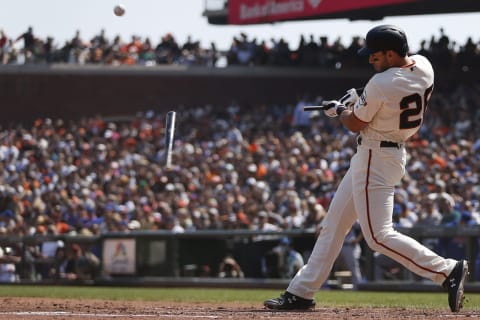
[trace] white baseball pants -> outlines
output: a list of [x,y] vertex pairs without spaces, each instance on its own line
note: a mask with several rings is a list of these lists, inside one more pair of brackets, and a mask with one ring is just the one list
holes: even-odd
[[291,293],[307,299],[313,299],[315,293],[327,279],[334,263],[341,249],[345,236],[357,218],[360,224],[365,239],[370,248],[397,261],[413,272],[436,283],[441,284],[454,268],[456,261],[452,259],[446,259],[441,257],[415,240],[394,230],[392,222],[394,187],[401,179],[405,172],[406,152],[404,148],[380,148],[377,144],[366,141],[357,147],[357,153],[352,157],[350,167],[340,184],[333,198],[326,216],[322,222],[322,229],[307,264],[299,270],[286,289]]

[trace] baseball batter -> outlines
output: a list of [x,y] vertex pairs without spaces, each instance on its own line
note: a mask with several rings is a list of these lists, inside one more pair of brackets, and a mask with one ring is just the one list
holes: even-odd
[[339,101],[326,101],[322,105],[325,114],[330,117],[338,117],[342,124],[351,131],[359,133],[357,151],[351,160],[350,167],[340,184],[331,203],[327,214],[321,225],[321,230],[308,262],[294,277],[286,290],[280,297],[265,301],[264,306],[270,309],[288,310],[310,309],[315,307],[314,295],[328,277],[346,235],[354,222],[358,219],[365,239],[370,248],[397,261],[413,272],[434,282],[442,285],[448,289],[448,300],[451,311],[457,312],[462,308],[465,277],[468,273],[467,260],[457,261],[441,257],[415,240],[394,230],[392,224],[394,186],[400,182],[405,172],[406,158],[405,141],[419,130],[433,89],[434,73],[430,62],[421,55],[408,55],[408,42],[405,34],[400,28],[390,25],[380,25],[370,30],[366,37],[366,46],[358,51],[360,55],[368,56],[369,62],[377,73],[367,83],[360,97],[352,89]]

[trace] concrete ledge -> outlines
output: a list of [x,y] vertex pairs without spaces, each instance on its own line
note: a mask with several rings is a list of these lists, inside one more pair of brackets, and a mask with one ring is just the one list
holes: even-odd
[[289,281],[288,279],[262,279],[246,278],[240,279],[228,278],[209,278],[187,277],[178,278],[160,277],[144,277],[140,278],[104,278],[95,280],[95,285],[102,286],[120,286],[165,287],[193,287],[216,288],[241,288],[250,289],[254,288],[271,289],[280,289],[284,290],[288,285]]
[[[209,278],[187,277],[103,277],[92,280],[54,280],[32,281],[25,280],[18,283],[1,283],[4,285],[34,285],[39,286],[62,285],[89,286],[146,287],[198,288],[226,288],[249,289],[272,289],[285,290],[290,282],[290,279],[269,279],[247,278],[240,279],[228,278]],[[366,282],[359,284],[358,291],[401,292],[445,292],[445,289],[431,282],[425,281],[382,281],[380,282]],[[470,293],[480,293],[480,282],[470,282],[465,284],[465,292]],[[320,290],[351,290],[351,287],[340,286],[331,281],[327,281],[327,284]]]
[[[260,279],[252,278],[236,279],[214,278],[199,278],[193,277],[183,278],[155,277],[144,277],[142,278],[104,278],[95,280],[95,285],[104,286],[130,286],[173,287],[194,287],[217,288],[240,288],[251,289],[253,288],[285,290],[290,282],[290,279]],[[358,291],[384,291],[407,292],[446,292],[443,288],[431,282],[397,281],[385,281],[381,282],[366,282],[359,285]],[[465,292],[480,293],[480,282],[472,282],[465,285]],[[343,289],[339,286],[327,286],[322,289]]]
[[[384,291],[407,292],[445,292],[444,288],[434,283],[430,282],[425,282],[421,281],[417,282],[413,281],[383,281],[381,282],[368,282],[359,284],[358,290],[367,291]],[[465,284],[465,292],[478,293],[480,292],[480,282],[471,282]]]

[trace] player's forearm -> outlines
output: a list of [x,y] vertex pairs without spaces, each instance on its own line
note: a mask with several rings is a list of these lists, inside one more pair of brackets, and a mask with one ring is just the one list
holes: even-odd
[[363,123],[359,123],[359,120],[355,118],[354,113],[350,110],[345,110],[340,114],[339,118],[342,124],[348,129],[353,132],[357,132],[361,131],[364,127]]

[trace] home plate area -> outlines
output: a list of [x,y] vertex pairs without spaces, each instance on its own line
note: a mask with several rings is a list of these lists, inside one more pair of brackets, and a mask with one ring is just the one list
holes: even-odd
[[175,319],[183,320],[190,319],[218,319],[251,320],[266,319],[270,320],[291,319],[306,319],[310,320],[327,319],[422,319],[470,319],[480,316],[467,311],[457,314],[453,314],[446,310],[415,309],[399,308],[360,308],[338,307],[327,308],[319,307],[312,311],[298,312],[274,312],[264,309],[261,304],[257,306],[249,303],[191,303],[164,301],[126,301],[70,299],[34,298],[1,298],[0,319],[38,320],[55,319],[75,320],[80,319]]

